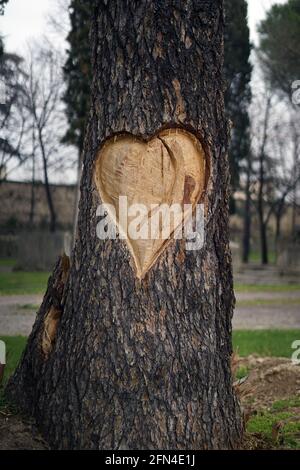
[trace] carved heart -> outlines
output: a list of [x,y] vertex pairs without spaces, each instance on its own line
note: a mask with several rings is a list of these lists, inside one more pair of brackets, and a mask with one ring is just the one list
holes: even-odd
[[[184,220],[191,215],[190,211],[184,211],[184,204],[190,204],[195,207],[204,189],[205,179],[205,154],[200,143],[192,133],[179,129],[170,129],[160,133],[147,142],[141,140],[130,134],[116,136],[106,142],[99,152],[96,162],[95,171],[95,180],[102,202],[113,206],[115,210],[115,216],[107,205],[110,215],[114,217],[120,233],[125,238],[135,263],[137,277],[142,278],[166,247],[172,235],[182,224],[182,218],[171,217],[171,224],[165,216],[154,228],[152,232],[145,230],[146,224],[159,210],[150,206],[155,204],[159,209],[174,204],[180,204]],[[128,208],[133,204],[143,204],[146,208],[146,213],[140,215],[137,225],[143,235],[138,239],[132,239],[130,228],[130,224],[137,215],[129,212],[127,226],[119,209],[119,196],[127,196]],[[144,233],[151,234],[146,238]]]

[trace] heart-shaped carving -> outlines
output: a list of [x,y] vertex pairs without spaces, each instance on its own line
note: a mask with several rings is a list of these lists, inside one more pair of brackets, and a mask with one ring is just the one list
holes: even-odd
[[[184,205],[189,204],[194,208],[204,190],[205,180],[205,154],[200,142],[193,134],[181,129],[169,129],[161,132],[150,140],[146,142],[130,134],[124,134],[116,136],[106,141],[98,154],[95,167],[95,180],[102,202],[107,205],[108,211],[115,220],[120,233],[125,238],[135,263],[137,277],[142,278],[158,258],[169,242],[173,233],[181,226],[184,220],[191,216],[191,211],[184,210]],[[131,235],[130,224],[138,215],[128,212],[127,222],[120,210],[119,206],[120,196],[127,196],[128,209],[134,204],[143,204],[147,212],[139,215],[137,224],[141,234],[141,238],[135,240]],[[160,220],[153,228],[145,231],[145,225],[156,214],[159,221],[159,211],[167,204],[170,208],[173,204],[180,205],[182,209],[181,217]],[[109,205],[115,209],[115,214],[109,210]]]

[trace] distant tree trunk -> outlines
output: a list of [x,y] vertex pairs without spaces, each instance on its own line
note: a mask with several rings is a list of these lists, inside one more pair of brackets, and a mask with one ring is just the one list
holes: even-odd
[[35,207],[35,181],[32,177],[31,185],[30,204],[29,224],[32,227],[34,223]]
[[293,192],[292,211],[292,226],[291,231],[292,235],[292,239],[295,239],[296,237],[296,223],[297,205],[297,193],[296,195],[297,188],[295,188]]
[[275,260],[277,263],[279,251],[279,243],[281,235],[281,221],[283,213],[284,204],[284,200],[282,203],[280,203],[275,212],[276,227],[275,228]]
[[259,232],[260,236],[261,256],[261,263],[264,264],[268,264],[268,255],[267,234],[267,224],[265,223],[264,214],[264,205],[263,194],[262,190],[264,183],[264,176],[263,171],[260,171],[260,187],[258,199],[258,210]]
[[[298,186],[298,182],[296,179],[295,184],[293,189],[292,198],[292,229],[291,227],[292,235],[292,239],[296,241],[296,226],[297,204],[297,198]],[[299,159],[299,151],[300,149],[299,138],[298,136],[298,140],[296,136],[294,143],[293,162],[294,170],[294,174],[296,175],[300,173],[297,169],[299,165],[298,161]]]
[[54,206],[53,201],[50,184],[49,185],[48,170],[48,164],[45,150],[44,143],[41,130],[39,129],[38,128],[39,141],[41,152],[43,164],[44,180],[44,184],[46,195],[47,202],[49,210],[50,219],[50,223],[49,226],[50,232],[55,232],[56,228],[56,214]]
[[251,227],[251,194],[250,190],[251,174],[251,158],[249,154],[248,156],[246,181],[245,196],[244,218],[243,237],[243,248],[242,259],[244,263],[249,263],[250,249]]
[[259,215],[260,234],[261,248],[261,263],[264,264],[268,264],[268,251],[267,232],[267,227],[265,223],[261,220],[261,216]]
[[[110,2],[99,0],[93,15],[91,37],[94,74],[90,117],[85,138],[77,237],[70,268],[65,256],[57,265],[49,281],[47,291],[21,362],[7,388],[7,395],[26,412],[34,416],[42,433],[54,449],[224,449],[238,447],[242,434],[241,412],[233,387],[231,368],[231,323],[234,301],[228,231],[228,192],[229,178],[227,154],[228,127],[224,114],[222,69],[223,51],[223,6],[220,0],[201,2],[194,0],[179,3],[174,0],[138,0]],[[138,275],[126,240],[99,240],[96,235],[97,208],[101,200],[94,177],[108,177],[104,170],[104,148],[112,150],[114,143],[118,144],[116,177],[137,178],[138,172],[130,169],[127,158],[139,168],[130,150],[134,145],[146,148],[140,138],[161,151],[161,170],[153,166],[136,184],[148,186],[151,172],[163,180],[166,170],[189,156],[189,151],[181,152],[181,138],[205,150],[205,173],[199,172],[186,180],[180,201],[188,200],[198,179],[204,177],[205,190],[200,199],[205,205],[206,230],[205,246],[200,250],[186,251],[184,240],[171,240],[142,279]],[[150,154],[144,154],[141,165],[148,165]],[[115,190],[114,184],[107,178],[108,189]]]
[[268,221],[265,217],[265,211],[264,190],[266,181],[265,180],[265,165],[267,156],[266,153],[266,147],[268,136],[268,132],[269,122],[271,107],[271,94],[267,98],[265,112],[263,127],[263,133],[261,146],[259,156],[259,182],[258,180],[259,187],[257,204],[259,227],[261,250],[261,260],[262,264],[268,264],[268,254],[267,231],[267,225]]
[[32,227],[34,223],[35,205],[35,134],[34,127],[33,125],[32,134],[32,168],[31,187],[30,206],[29,223],[31,227]]

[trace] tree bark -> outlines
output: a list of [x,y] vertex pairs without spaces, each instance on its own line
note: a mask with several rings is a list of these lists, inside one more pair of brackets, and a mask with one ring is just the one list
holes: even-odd
[[[158,1],[138,0],[110,2],[99,0],[93,14],[91,37],[93,62],[92,102],[84,146],[84,158],[76,244],[72,254],[70,270],[64,258],[58,263],[49,281],[48,288],[22,360],[7,389],[8,396],[26,412],[34,416],[44,436],[54,449],[226,449],[238,446],[242,435],[241,411],[233,387],[231,371],[231,324],[234,302],[231,261],[228,233],[228,194],[229,176],[227,154],[229,127],[224,115],[222,66],[223,56],[223,2],[218,0],[178,2],[174,0]],[[137,278],[126,240],[99,240],[96,235],[96,210],[101,200],[94,181],[95,162],[105,140],[121,133],[127,133],[147,141],[166,128],[181,128],[197,137],[205,151],[207,173],[205,194],[202,199],[206,213],[205,245],[201,251],[186,251],[184,240],[172,240],[142,280]]]

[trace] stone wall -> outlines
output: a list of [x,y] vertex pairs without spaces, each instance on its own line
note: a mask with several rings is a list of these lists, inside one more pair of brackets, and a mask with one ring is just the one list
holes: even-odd
[[[0,183],[0,223],[1,231],[10,231],[9,228],[18,227],[25,227],[29,223],[31,200],[31,183],[8,181]],[[76,189],[74,185],[51,185],[51,189],[55,209],[57,217],[57,224],[60,229],[71,229],[74,215],[75,197]],[[41,183],[36,183],[34,188],[35,194],[34,226],[40,228],[46,228],[49,223],[49,214],[44,185]]]

